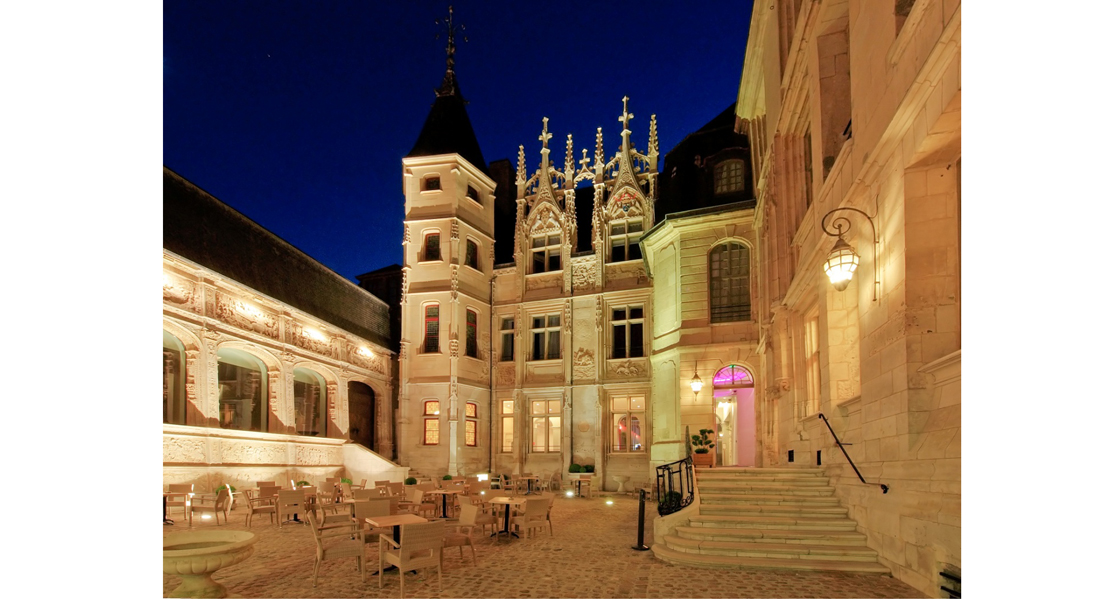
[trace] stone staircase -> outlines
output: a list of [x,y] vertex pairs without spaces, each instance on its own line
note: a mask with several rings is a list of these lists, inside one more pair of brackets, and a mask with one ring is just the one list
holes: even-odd
[[856,531],[856,523],[848,518],[846,509],[840,505],[823,470],[802,468],[718,468],[696,470],[698,485],[696,495],[700,503],[699,513],[651,549],[655,556],[669,563],[704,567],[733,568],[786,569],[890,574],[889,569],[879,563],[877,552],[867,547],[865,535]]

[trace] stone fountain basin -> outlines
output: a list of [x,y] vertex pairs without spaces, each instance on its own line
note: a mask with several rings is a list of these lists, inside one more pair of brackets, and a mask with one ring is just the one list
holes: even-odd
[[163,540],[163,572],[179,576],[185,581],[172,595],[172,597],[225,597],[226,589],[209,578],[217,570],[240,562],[252,555],[257,538],[253,532],[230,530],[213,530],[209,531],[186,531],[167,534]]

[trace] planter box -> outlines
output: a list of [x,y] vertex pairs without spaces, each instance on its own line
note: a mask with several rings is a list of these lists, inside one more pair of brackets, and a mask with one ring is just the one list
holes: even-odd
[[693,464],[697,467],[709,467],[713,468],[715,464],[715,454],[710,452],[706,453],[693,453]]

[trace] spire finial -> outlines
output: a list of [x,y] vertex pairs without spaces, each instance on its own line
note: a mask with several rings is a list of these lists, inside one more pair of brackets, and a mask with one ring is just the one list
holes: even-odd
[[624,108],[623,113],[618,119],[623,124],[624,131],[628,131],[629,121],[634,115],[628,112],[627,105],[629,98],[626,96],[623,97]]
[[543,151],[548,150],[548,142],[552,137],[553,134],[548,132],[548,117],[543,117],[543,127],[542,134],[538,137],[543,144]]
[[[455,62],[454,58],[456,46],[455,39],[457,31],[465,31],[465,25],[461,24],[455,25],[453,17],[453,6],[448,6],[448,18],[444,22],[437,18],[435,22],[438,25],[445,24],[448,36],[447,51],[447,67],[443,83],[441,87],[437,92],[438,96],[454,95],[455,91],[454,74],[454,68]],[[464,34],[461,38],[468,43],[468,38]],[[439,38],[438,32],[435,39]]]

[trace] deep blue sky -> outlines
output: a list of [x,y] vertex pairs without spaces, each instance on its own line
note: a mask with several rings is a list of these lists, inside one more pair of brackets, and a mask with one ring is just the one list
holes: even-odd
[[[401,160],[417,139],[445,70],[445,33],[446,1],[329,2],[165,0],[163,9],[164,164],[347,278],[400,261],[403,209]],[[468,43],[458,40],[456,72],[485,160],[515,159],[520,143],[536,161],[543,116],[550,118],[552,160],[562,164],[566,134],[572,132],[578,161],[581,147],[593,150],[596,126],[602,126],[614,149],[624,94],[630,97],[635,144],[644,151],[649,115],[656,113],[662,155],[736,100],[752,0],[720,0],[697,2],[455,2],[455,22],[465,24]]]

